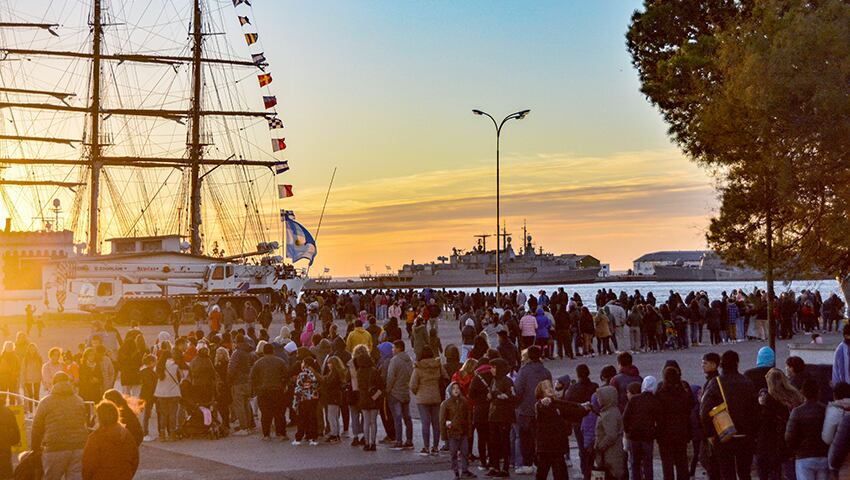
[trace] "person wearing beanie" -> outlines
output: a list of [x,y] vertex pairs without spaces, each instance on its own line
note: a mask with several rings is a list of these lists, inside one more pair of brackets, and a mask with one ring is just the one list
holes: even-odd
[[[395,445],[396,441],[395,424],[387,395],[382,395],[380,402],[379,415],[387,436],[379,443]],[[393,344],[386,341],[378,344],[379,359],[376,367],[384,385],[386,385],[388,376],[389,365],[393,357]]]
[[519,474],[531,474],[534,470],[533,466],[535,461],[535,447],[534,432],[536,428],[534,406],[536,401],[535,390],[538,384],[546,379],[551,382],[552,378],[551,372],[540,362],[544,351],[536,344],[527,349],[529,361],[521,367],[515,379],[516,395],[519,401],[516,409],[520,443],[522,454],[523,465],[515,470]]
[[455,382],[451,382],[447,389],[449,396],[440,404],[439,419],[441,435],[448,443],[452,469],[456,478],[475,478],[474,474],[468,470],[468,457],[469,445],[468,438],[472,431],[472,422],[471,409],[468,401],[462,393],[460,385]]
[[[739,357],[735,351],[729,350],[722,354],[720,363],[721,374],[709,382],[703,394],[700,410],[700,419],[704,434],[715,444],[714,453],[722,478],[749,478],[758,430],[759,412],[757,391],[752,382],[738,371]],[[724,393],[729,414],[736,429],[736,434],[731,440],[720,443],[710,412],[724,401]],[[719,388],[722,383],[723,395]]]
[[760,348],[757,354],[756,367],[748,370],[744,374],[753,384],[756,388],[757,392],[767,388],[766,376],[768,371],[775,366],[775,356],[774,351],[769,347],[765,346]]

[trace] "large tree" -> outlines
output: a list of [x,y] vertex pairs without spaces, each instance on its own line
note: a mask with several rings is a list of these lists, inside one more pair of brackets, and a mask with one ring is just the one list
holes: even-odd
[[847,187],[850,176],[850,27],[850,4],[841,0],[805,1],[793,0],[726,1],[722,0],[646,0],[644,11],[634,13],[626,41],[640,75],[642,91],[662,111],[672,137],[690,157],[715,173],[722,202],[719,212],[713,219],[706,239],[727,260],[767,270],[768,290],[772,294],[774,269],[787,278],[803,273],[825,272],[846,280],[850,271],[850,226]]

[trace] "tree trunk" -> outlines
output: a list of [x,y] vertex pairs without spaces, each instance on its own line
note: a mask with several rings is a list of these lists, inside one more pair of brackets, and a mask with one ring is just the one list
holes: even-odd
[[767,258],[767,269],[766,273],[767,287],[767,316],[769,347],[776,353],[776,326],[773,317],[774,276],[773,246],[772,237],[773,232],[772,219],[772,212],[768,210],[766,218],[766,236]]

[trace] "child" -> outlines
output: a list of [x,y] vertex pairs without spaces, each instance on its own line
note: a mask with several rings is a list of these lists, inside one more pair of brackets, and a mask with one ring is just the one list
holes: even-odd
[[154,394],[157,382],[157,376],[154,370],[155,364],[155,359],[151,354],[146,354],[143,358],[143,367],[140,372],[141,382],[140,397],[143,407],[143,420],[142,425],[145,438],[149,440],[149,424],[151,413],[155,403],[155,398]]
[[[468,470],[468,440],[471,430],[471,410],[468,402],[462,394],[460,385],[453,381],[448,388],[450,395],[440,406],[440,418],[441,436],[447,439],[451,458],[452,468],[456,478],[475,478],[476,476]],[[458,469],[458,454],[460,454],[460,462],[461,470]]]

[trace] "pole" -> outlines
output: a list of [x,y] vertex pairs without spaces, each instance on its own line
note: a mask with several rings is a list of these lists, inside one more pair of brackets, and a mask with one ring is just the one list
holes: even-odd
[[499,242],[500,216],[500,138],[501,124],[497,128],[496,163],[496,245],[496,298],[497,306],[501,305],[500,284],[500,246]]
[[[316,231],[316,235],[314,236],[314,240],[317,240],[319,235],[327,203],[331,190],[334,180],[337,167],[335,167],[333,171],[332,175],[326,195],[324,200],[322,209],[318,223]],[[306,275],[309,275],[310,266],[307,267]]]
[[769,346],[776,353],[776,331],[775,320],[773,317],[774,273],[773,256],[773,230],[772,213],[769,208],[766,217],[766,229],[767,269],[766,275],[767,285],[767,315]]
[[88,253],[95,256],[99,251],[99,182],[102,165],[101,158],[100,129],[100,118],[101,60],[101,47],[102,27],[101,0],[94,0],[93,11],[92,33],[93,37],[92,50],[92,95],[90,107],[91,123],[90,159],[91,177],[89,224],[89,244]]
[[191,253],[198,256],[202,250],[200,230],[201,220],[201,188],[200,163],[203,153],[200,139],[202,68],[201,56],[202,52],[202,36],[200,0],[194,0],[193,24],[192,93],[191,127],[189,147],[189,154],[191,167],[190,178],[190,217]]

